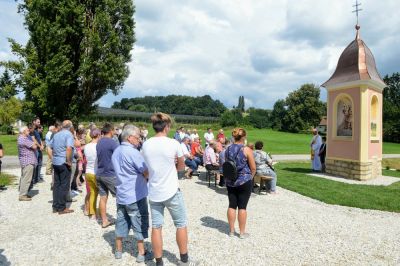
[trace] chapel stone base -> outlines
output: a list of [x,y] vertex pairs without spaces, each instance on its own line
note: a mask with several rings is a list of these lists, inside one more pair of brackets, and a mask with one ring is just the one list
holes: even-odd
[[362,180],[369,180],[381,176],[381,159],[374,158],[373,160],[367,162],[347,161],[336,159],[332,159],[326,158],[326,173],[337,176],[343,177],[347,179]]

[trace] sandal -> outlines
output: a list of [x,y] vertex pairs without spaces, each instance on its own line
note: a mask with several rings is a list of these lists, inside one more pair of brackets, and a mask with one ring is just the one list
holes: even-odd
[[108,224],[104,225],[102,225],[103,230],[104,229],[115,224],[115,222],[114,221],[110,221]]

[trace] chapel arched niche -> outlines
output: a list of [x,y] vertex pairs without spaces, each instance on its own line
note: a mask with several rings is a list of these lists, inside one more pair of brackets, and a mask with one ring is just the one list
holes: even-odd
[[353,135],[353,124],[354,126],[353,112],[354,108],[353,101],[350,95],[346,94],[341,94],[337,96],[335,103],[335,113],[334,115],[336,122],[334,125],[335,126],[334,133],[335,137],[347,139],[351,139]]

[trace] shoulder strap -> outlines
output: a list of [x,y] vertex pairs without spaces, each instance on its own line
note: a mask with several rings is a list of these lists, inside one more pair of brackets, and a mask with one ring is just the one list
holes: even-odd
[[[240,147],[234,158],[235,162],[238,156],[240,151],[243,147]],[[229,160],[229,148],[231,147],[230,145],[227,149],[227,152],[228,156],[227,156]]]

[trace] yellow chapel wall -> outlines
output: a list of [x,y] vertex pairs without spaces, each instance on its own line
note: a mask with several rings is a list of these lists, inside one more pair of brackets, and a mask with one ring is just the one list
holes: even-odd
[[[372,159],[373,157],[377,157],[378,159],[382,159],[382,126],[383,98],[382,93],[376,91],[369,88],[368,93],[368,102],[367,102],[369,114],[368,119],[368,159]],[[372,121],[377,123],[376,136],[374,136],[373,131],[371,125]],[[374,110],[374,99],[378,99],[375,108],[378,109]],[[376,115],[376,117],[373,116]]]

